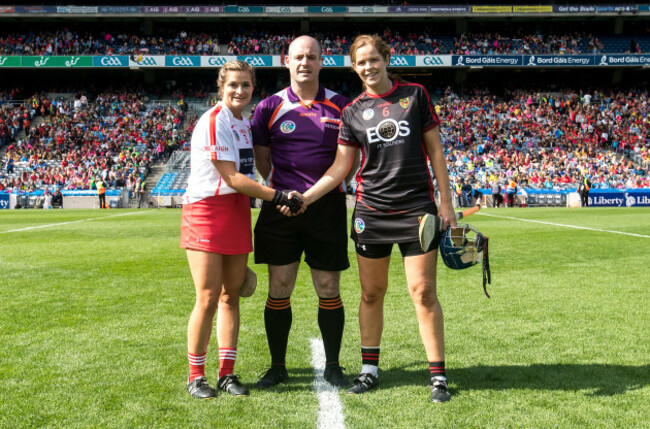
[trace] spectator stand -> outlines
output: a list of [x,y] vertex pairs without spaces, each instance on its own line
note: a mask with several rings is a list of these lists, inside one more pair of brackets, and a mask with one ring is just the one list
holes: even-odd
[[165,168],[165,172],[150,193],[151,198],[155,206],[160,207],[177,207],[181,205],[181,198],[185,191],[190,173],[190,151],[175,151],[172,155]]

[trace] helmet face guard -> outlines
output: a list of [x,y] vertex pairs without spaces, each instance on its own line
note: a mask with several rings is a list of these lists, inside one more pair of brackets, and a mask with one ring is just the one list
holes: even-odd
[[483,270],[483,285],[486,296],[489,298],[486,288],[486,284],[491,282],[491,276],[489,267],[488,246],[488,238],[482,234],[475,228],[468,224],[459,224],[455,227],[449,227],[442,235],[439,247],[441,256],[445,264],[448,268],[460,270],[468,268],[482,262]]

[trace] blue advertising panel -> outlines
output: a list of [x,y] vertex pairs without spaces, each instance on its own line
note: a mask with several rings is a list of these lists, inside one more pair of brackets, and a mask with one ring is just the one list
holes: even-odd
[[93,56],[93,67],[129,67],[129,56]]
[[98,10],[100,14],[101,13],[141,13],[141,6],[100,6]]
[[264,11],[264,7],[262,6],[225,6],[224,11],[226,13],[263,13]]
[[165,56],[165,67],[201,67],[201,56]]
[[464,66],[468,67],[477,66],[491,66],[495,67],[508,66],[523,66],[523,57],[520,55],[491,55],[487,56],[477,55],[461,55],[459,56],[452,56],[452,64],[455,66]]
[[323,55],[323,66],[328,67],[344,67],[345,65],[345,56],[341,55]]
[[396,55],[392,55],[390,59],[390,66],[414,67],[416,61],[415,56]]
[[8,193],[0,193],[0,209],[9,209],[10,199],[10,194]]
[[650,206],[650,189],[628,189],[624,190],[606,189],[594,189],[592,188],[589,193],[589,206],[603,206],[626,207]]
[[620,65],[629,66],[650,65],[650,55],[646,54],[633,54],[607,55],[603,54],[596,56],[596,64],[600,66],[606,66],[611,65],[622,66]]
[[308,13],[346,13],[347,11],[347,7],[343,6],[309,6],[308,9]]
[[15,13],[56,13],[57,9],[55,6],[15,6]]
[[451,14],[460,13],[470,13],[471,11],[470,6],[455,6],[451,5],[447,6],[442,5],[440,6],[429,6],[429,13],[453,13]]
[[425,14],[429,12],[429,6],[389,6],[388,9],[389,13],[425,13]]
[[595,59],[595,55],[524,55],[524,62],[526,66],[592,66],[597,65]]

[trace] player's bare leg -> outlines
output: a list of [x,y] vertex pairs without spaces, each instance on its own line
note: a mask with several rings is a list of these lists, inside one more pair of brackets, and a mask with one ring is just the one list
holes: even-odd
[[432,394],[431,401],[436,402],[447,402],[450,398],[449,390],[447,386],[444,355],[444,337],[443,314],[441,306],[437,297],[436,284],[436,274],[437,250],[422,255],[406,257],[403,260],[409,292],[415,307],[420,332],[429,364],[432,388]]
[[377,259],[364,257],[357,254],[362,294],[359,311],[359,319],[361,339],[362,367],[360,374],[354,379],[354,384],[346,393],[355,395],[363,393],[377,386],[378,382],[378,366],[381,338],[383,331],[383,304],[388,285],[388,270],[390,262],[390,256]]

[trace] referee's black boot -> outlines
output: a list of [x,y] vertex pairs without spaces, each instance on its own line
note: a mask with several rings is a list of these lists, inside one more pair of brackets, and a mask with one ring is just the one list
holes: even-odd
[[261,389],[264,389],[275,386],[280,383],[288,379],[288,373],[285,366],[272,366],[265,374],[257,383],[256,386]]
[[348,380],[345,377],[342,371],[344,368],[337,364],[326,366],[324,373],[324,379],[330,384],[335,387],[344,387],[350,384]]

